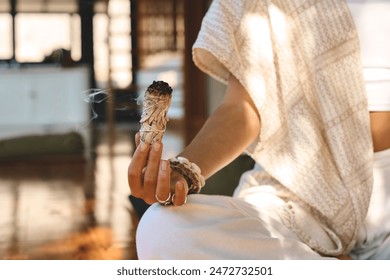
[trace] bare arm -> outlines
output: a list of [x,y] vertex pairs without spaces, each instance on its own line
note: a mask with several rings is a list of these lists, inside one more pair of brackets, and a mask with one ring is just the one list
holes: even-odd
[[375,152],[382,151],[390,148],[390,112],[371,112],[370,114],[371,126],[371,130]]
[[207,178],[239,156],[250,143],[258,136],[260,129],[260,119],[257,111],[253,103],[245,89],[241,85],[238,80],[232,76],[230,77],[225,97],[222,103],[211,116],[197,135],[181,154],[181,155],[198,164],[202,171],[203,176]]

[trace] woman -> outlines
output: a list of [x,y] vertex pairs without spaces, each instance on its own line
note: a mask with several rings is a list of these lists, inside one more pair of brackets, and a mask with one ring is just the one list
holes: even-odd
[[[371,84],[385,96],[390,93],[388,86],[362,75],[361,55],[364,69],[378,66],[363,64],[372,61],[365,48],[378,47],[375,43],[363,45],[360,53],[358,36],[365,37],[366,18],[361,16],[361,12],[381,4],[380,11],[389,10],[389,4],[373,1],[346,3],[338,0],[308,1],[240,1],[214,1],[205,18],[194,48],[194,60],[198,67],[215,78],[228,84],[225,98],[196,137],[180,155],[200,168],[177,167],[176,160],[169,162],[161,159],[162,143],[156,143],[151,146],[140,143],[129,166],[129,183],[132,195],[142,198],[148,203],[161,202],[152,206],[141,220],[137,234],[137,245],[139,258],[192,259],[317,259],[348,254],[355,258],[390,258],[388,246],[390,227],[384,223],[387,217],[376,213],[390,213],[386,208],[386,170],[390,156],[390,114],[386,112],[368,113],[367,96],[370,102]],[[257,162],[254,169],[244,174],[233,198],[216,196],[187,195],[188,191],[196,192],[202,176],[207,178],[245,151]],[[387,57],[381,61],[389,68],[390,61]],[[181,175],[195,173],[195,180]],[[166,207],[159,204],[172,204],[179,207]],[[372,197],[373,174],[375,183]],[[357,34],[354,19],[359,29]],[[354,12],[352,19],[349,8]]]

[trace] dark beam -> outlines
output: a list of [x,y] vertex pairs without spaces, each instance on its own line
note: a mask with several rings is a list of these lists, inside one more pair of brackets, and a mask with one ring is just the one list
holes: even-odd
[[89,0],[88,1],[84,0],[79,0],[79,11],[81,22],[81,62],[89,66],[90,72],[90,79],[91,87],[95,87],[94,63],[93,40],[93,13],[94,15],[93,6],[93,1]]
[[138,8],[138,1],[134,0],[130,1],[130,6],[131,28],[131,42],[132,70],[132,81],[133,87],[137,85],[137,76],[136,74],[140,67],[139,58],[138,29],[138,21],[139,17]]
[[184,84],[185,130],[185,140],[187,144],[190,142],[203,125],[208,117],[207,107],[206,76],[195,66],[192,60],[192,47],[196,39],[201,26],[201,23],[204,15],[207,10],[208,5],[206,0],[184,0],[184,12],[185,34],[184,68]]
[[15,22],[16,14],[16,4],[17,0],[10,0],[11,11],[12,21],[12,59],[10,60],[15,61],[16,59],[16,26]]

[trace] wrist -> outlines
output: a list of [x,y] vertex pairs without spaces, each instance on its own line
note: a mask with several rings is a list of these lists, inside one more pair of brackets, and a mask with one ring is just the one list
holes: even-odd
[[183,157],[179,157],[175,158],[172,158],[169,160],[170,162],[171,169],[183,176],[186,181],[188,185],[188,194],[190,194],[199,193],[201,189],[205,184],[205,180],[198,165],[189,161],[189,160]]

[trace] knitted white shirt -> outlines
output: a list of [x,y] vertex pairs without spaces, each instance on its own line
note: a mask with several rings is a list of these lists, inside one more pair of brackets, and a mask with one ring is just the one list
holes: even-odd
[[[226,82],[230,74],[234,75],[248,91],[259,112],[262,124],[258,140],[246,150],[262,167],[285,187],[287,207],[279,210],[285,224],[298,234],[300,238],[315,250],[326,255],[338,255],[349,251],[355,243],[358,232],[365,217],[370,198],[372,183],[372,146],[364,84],[361,68],[357,34],[351,15],[345,2],[338,0],[215,0],[204,19],[201,30],[193,48],[194,62],[201,69],[222,82]],[[320,234],[305,231],[304,215],[295,204],[313,216],[334,243],[323,246]]]

